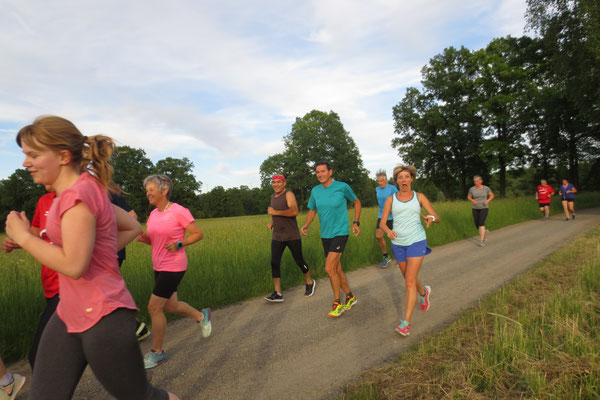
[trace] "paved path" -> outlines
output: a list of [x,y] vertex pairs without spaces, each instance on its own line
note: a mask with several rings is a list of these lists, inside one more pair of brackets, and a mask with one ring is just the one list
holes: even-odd
[[[476,237],[435,248],[432,254],[426,257],[420,275],[421,281],[432,286],[431,309],[426,314],[415,310],[409,338],[402,338],[392,331],[403,311],[404,291],[401,273],[395,268],[368,267],[348,274],[349,281],[358,299],[357,305],[338,319],[327,318],[332,296],[328,280],[318,280],[314,297],[304,298],[301,287],[286,290],[284,304],[268,304],[258,298],[215,311],[213,332],[210,338],[202,340],[198,327],[187,319],[168,324],[166,347],[169,361],[148,373],[153,384],[179,394],[182,399],[319,399],[334,396],[341,386],[358,376],[364,369],[387,361],[428,332],[449,323],[484,296],[525,271],[538,261],[556,250],[576,235],[586,232],[600,224],[600,209],[590,209],[578,212],[576,221],[565,222],[557,215],[550,221],[535,220],[511,226],[492,232],[485,248],[478,248]],[[76,392],[75,399],[106,399],[110,397],[87,370]],[[151,343],[148,339],[142,345],[142,351],[147,351]],[[28,367],[21,365],[21,370],[28,371]]]

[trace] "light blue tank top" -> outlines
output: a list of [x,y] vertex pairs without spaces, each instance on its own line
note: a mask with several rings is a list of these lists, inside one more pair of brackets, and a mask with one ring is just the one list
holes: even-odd
[[398,200],[396,194],[393,195],[392,209],[393,223],[393,230],[397,233],[397,238],[391,241],[394,245],[407,246],[426,239],[426,234],[420,219],[421,210],[421,206],[418,200],[417,192],[413,191],[413,195],[410,201],[404,202]]

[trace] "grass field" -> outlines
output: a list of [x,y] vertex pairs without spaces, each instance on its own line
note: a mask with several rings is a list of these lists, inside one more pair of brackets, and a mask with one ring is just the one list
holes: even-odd
[[[198,220],[206,239],[186,249],[189,260],[188,271],[178,290],[180,298],[199,308],[208,306],[216,308],[252,297],[269,293],[273,290],[270,272],[270,247],[271,233],[266,227],[270,217],[266,215]],[[0,309],[2,313],[0,320],[0,356],[7,361],[19,359],[26,354],[31,342],[39,316],[44,306],[43,294],[40,282],[38,263],[23,251],[16,251],[10,254],[0,254]],[[122,274],[140,310],[140,319],[149,322],[146,306],[153,287],[153,278],[150,247],[139,243],[131,243],[127,249],[127,259],[123,265]],[[428,240],[432,247],[474,236],[477,232],[472,223],[470,203],[465,202],[443,202],[433,204],[443,223],[433,225],[428,231]],[[381,255],[374,237],[377,208],[363,209],[361,220],[361,235],[357,238],[351,237],[342,259],[345,270],[353,270],[379,261]],[[540,217],[535,199],[531,198],[497,199],[491,203],[487,226],[492,230],[512,224]],[[324,259],[320,242],[318,221],[316,219],[309,231],[309,236],[303,239],[304,255],[314,277],[324,277]],[[287,251],[282,262],[282,288],[299,285],[303,282],[303,276]],[[577,198],[577,209],[600,205],[600,193],[580,193]],[[560,206],[556,200],[553,204],[553,212],[560,212]],[[304,223],[305,213],[297,217],[300,225]]]
[[365,372],[359,380],[346,388],[339,400],[417,399],[600,399],[600,227],[584,236],[580,237],[538,264],[510,284],[487,297],[479,306],[468,312],[443,331],[430,335],[400,355],[396,362]]

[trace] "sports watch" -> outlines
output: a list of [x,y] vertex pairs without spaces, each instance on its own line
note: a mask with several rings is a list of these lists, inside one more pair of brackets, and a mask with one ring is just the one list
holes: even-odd
[[181,249],[183,246],[183,245],[182,241],[177,241],[177,249]]

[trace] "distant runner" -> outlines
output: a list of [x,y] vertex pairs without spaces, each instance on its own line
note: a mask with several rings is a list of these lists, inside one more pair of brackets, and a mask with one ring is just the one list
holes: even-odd
[[[352,230],[355,237],[360,234],[359,221],[361,210],[361,203],[347,183],[332,180],[333,172],[328,162],[320,162],[315,165],[317,179],[321,184],[316,186],[312,189],[308,205],[309,211],[304,225],[301,229],[303,235],[307,235],[308,229],[316,214],[319,213],[320,229],[325,258],[325,269],[329,277],[334,295],[333,309],[327,314],[331,317],[339,317],[344,311],[349,310],[357,301],[349,286],[341,265],[341,257],[348,239],[349,226],[348,222],[347,201],[353,202],[355,215]],[[346,293],[346,303],[342,304],[340,294],[340,288]]]
[[484,247],[489,232],[485,227],[485,222],[488,215],[488,204],[494,199],[494,195],[490,188],[483,185],[481,176],[475,175],[473,179],[474,183],[474,186],[470,188],[468,195],[468,200],[473,204],[472,209],[473,217],[476,228],[479,230],[480,239],[479,246]]
[[[439,223],[440,219],[425,195],[412,190],[411,186],[416,176],[416,168],[412,166],[406,166],[400,165],[395,168],[393,173],[394,179],[399,188],[399,192],[388,198],[385,203],[380,226],[392,241],[392,250],[398,265],[404,276],[406,285],[405,308],[405,315],[399,326],[395,327],[396,332],[403,336],[408,336],[410,332],[410,319],[417,301],[417,292],[421,310],[428,311],[430,304],[429,299],[432,289],[428,286],[423,286],[417,277],[423,261],[424,256],[432,253],[427,244],[426,234],[419,218],[423,217],[426,221],[426,227],[430,226],[432,222]],[[388,226],[386,221],[389,215],[393,215],[393,231]],[[421,207],[427,211],[427,216],[421,216]]]
[[[388,197],[398,192],[398,189],[393,185],[389,185],[386,173],[382,171],[378,173],[376,178],[378,186],[376,189],[376,194],[379,207],[378,218],[376,228],[376,239],[382,252],[382,260],[380,264],[381,268],[388,268],[391,259],[387,252],[387,247],[384,235],[384,231],[380,228],[380,224],[382,217],[383,208]],[[390,214],[386,222],[388,228],[393,229],[393,216]]]
[[291,191],[286,190],[286,178],[282,175],[276,175],[272,177],[272,185],[274,193],[271,197],[270,205],[267,210],[268,214],[272,216],[272,222],[268,224],[268,228],[273,231],[271,246],[271,262],[272,274],[275,290],[272,295],[264,298],[269,302],[283,302],[283,298],[280,281],[280,266],[283,253],[286,247],[289,248],[296,263],[304,275],[306,287],[304,296],[308,297],[314,294],[316,283],[311,279],[309,269],[303,257],[301,240],[296,218],[298,214],[298,208],[295,196]]
[[554,193],[554,189],[548,185],[546,179],[541,179],[541,184],[537,187],[536,196],[540,210],[544,216],[544,220],[549,220],[549,212],[551,200],[551,197]]
[[567,179],[563,179],[562,184],[559,188],[559,194],[562,199],[562,203],[564,211],[566,217],[565,221],[569,221],[570,216],[569,211],[571,212],[571,216],[574,221],[575,217],[574,204],[575,198],[575,194],[577,191],[575,187],[570,183],[569,183]]

